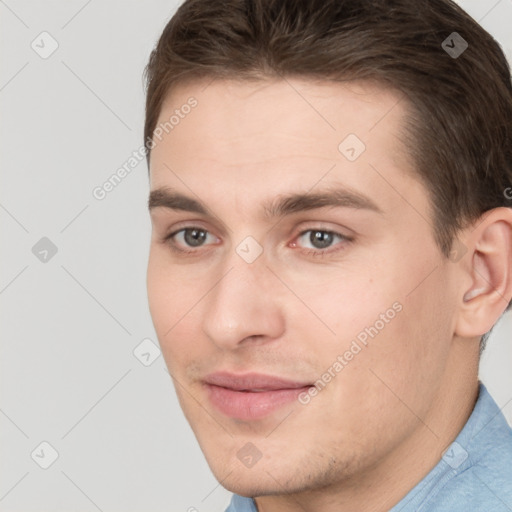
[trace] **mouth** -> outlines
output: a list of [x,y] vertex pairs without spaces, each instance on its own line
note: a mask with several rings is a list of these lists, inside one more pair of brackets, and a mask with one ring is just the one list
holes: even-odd
[[264,418],[281,408],[297,400],[299,395],[314,385],[308,382],[290,380],[268,375],[254,373],[241,375],[232,374],[225,372],[218,372],[207,376],[203,383],[209,400],[218,411],[229,417],[247,421],[251,421]]

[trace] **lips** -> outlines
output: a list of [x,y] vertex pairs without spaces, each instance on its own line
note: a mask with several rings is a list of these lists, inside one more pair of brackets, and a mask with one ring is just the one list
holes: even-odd
[[218,372],[209,375],[203,380],[208,398],[217,410],[230,417],[248,421],[262,418],[296,400],[301,393],[308,390],[312,384],[308,382],[292,380],[274,376],[254,373],[239,375],[223,372]]
[[296,389],[311,385],[311,383],[307,382],[294,381],[268,375],[253,373],[241,375],[237,375],[224,372],[217,372],[209,375],[204,379],[206,383],[238,391],[268,391],[284,389]]

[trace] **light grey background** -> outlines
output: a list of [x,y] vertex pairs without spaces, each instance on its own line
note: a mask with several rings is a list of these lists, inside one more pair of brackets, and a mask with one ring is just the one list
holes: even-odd
[[[0,320],[3,332],[0,355],[1,397],[0,511],[188,511],[223,511],[231,495],[216,482],[180,409],[162,357],[154,359],[157,341],[148,310],[145,280],[150,232],[146,203],[149,188],[146,163],[142,160],[104,200],[95,199],[91,191],[105,182],[142,144],[144,98],[142,72],[150,51],[178,3],[174,1],[96,0],[36,1],[0,0],[1,73],[0,78],[1,124],[1,151],[0,220],[2,232],[0,272]],[[512,319],[509,313],[496,326],[481,364],[481,377],[512,424]],[[510,58],[512,54],[512,0],[491,1],[471,0],[460,4],[499,40]],[[58,248],[53,258],[41,245],[34,255],[32,248],[45,236]],[[40,467],[52,462],[52,448],[40,444],[47,441],[59,456],[47,470]],[[54,41],[59,45],[52,55],[46,56]],[[138,352],[145,354],[137,358],[133,351],[145,340]]]

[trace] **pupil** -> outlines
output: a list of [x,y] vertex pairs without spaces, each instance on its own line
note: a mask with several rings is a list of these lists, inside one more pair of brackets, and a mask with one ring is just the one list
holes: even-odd
[[195,246],[199,246],[204,241],[206,234],[207,233],[203,230],[194,229],[190,230],[185,231],[185,241],[186,241],[188,245]]
[[331,244],[332,240],[332,235],[333,234],[321,231],[311,232],[310,240],[315,247],[319,248],[323,248],[327,247]]

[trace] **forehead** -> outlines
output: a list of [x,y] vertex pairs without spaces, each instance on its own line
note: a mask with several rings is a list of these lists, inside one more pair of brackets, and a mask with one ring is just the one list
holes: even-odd
[[[194,81],[176,86],[166,98],[161,110],[157,126],[164,127],[151,154],[151,189],[174,182],[176,173],[187,177],[192,184],[212,178],[226,187],[238,181],[250,186],[248,180],[258,177],[270,186],[278,180],[283,183],[302,181],[305,186],[318,180],[334,163],[337,167],[335,178],[347,178],[347,186],[360,189],[368,186],[368,179],[376,180],[375,170],[370,170],[368,165],[372,164],[385,173],[392,168],[403,173],[410,173],[412,166],[408,153],[399,139],[408,104],[399,92],[372,82],[348,82],[316,81],[290,78],[285,80],[264,80],[257,82],[226,80],[213,80]],[[194,108],[182,108],[192,102],[196,102]],[[168,171],[169,167],[175,170],[174,178]]]
[[[207,146],[212,157],[221,157],[229,164],[229,155],[236,147],[238,163],[242,152],[246,152],[248,158],[254,159],[261,143],[265,145],[265,155],[278,156],[290,149],[299,141],[305,149],[315,149],[322,154],[338,156],[338,148],[333,146],[333,139],[343,140],[348,134],[355,134],[368,145],[385,137],[390,153],[399,148],[399,141],[392,137],[402,128],[404,115],[408,106],[401,93],[373,82],[346,82],[316,81],[290,78],[285,80],[263,80],[256,82],[228,80],[193,81],[177,85],[167,96],[162,106],[157,125],[169,128],[161,133],[172,145],[188,147],[194,143],[196,151]],[[188,105],[193,97],[197,105],[191,109]],[[279,141],[275,139],[275,134],[282,134]],[[156,151],[152,151],[152,156],[159,153],[157,144]]]

